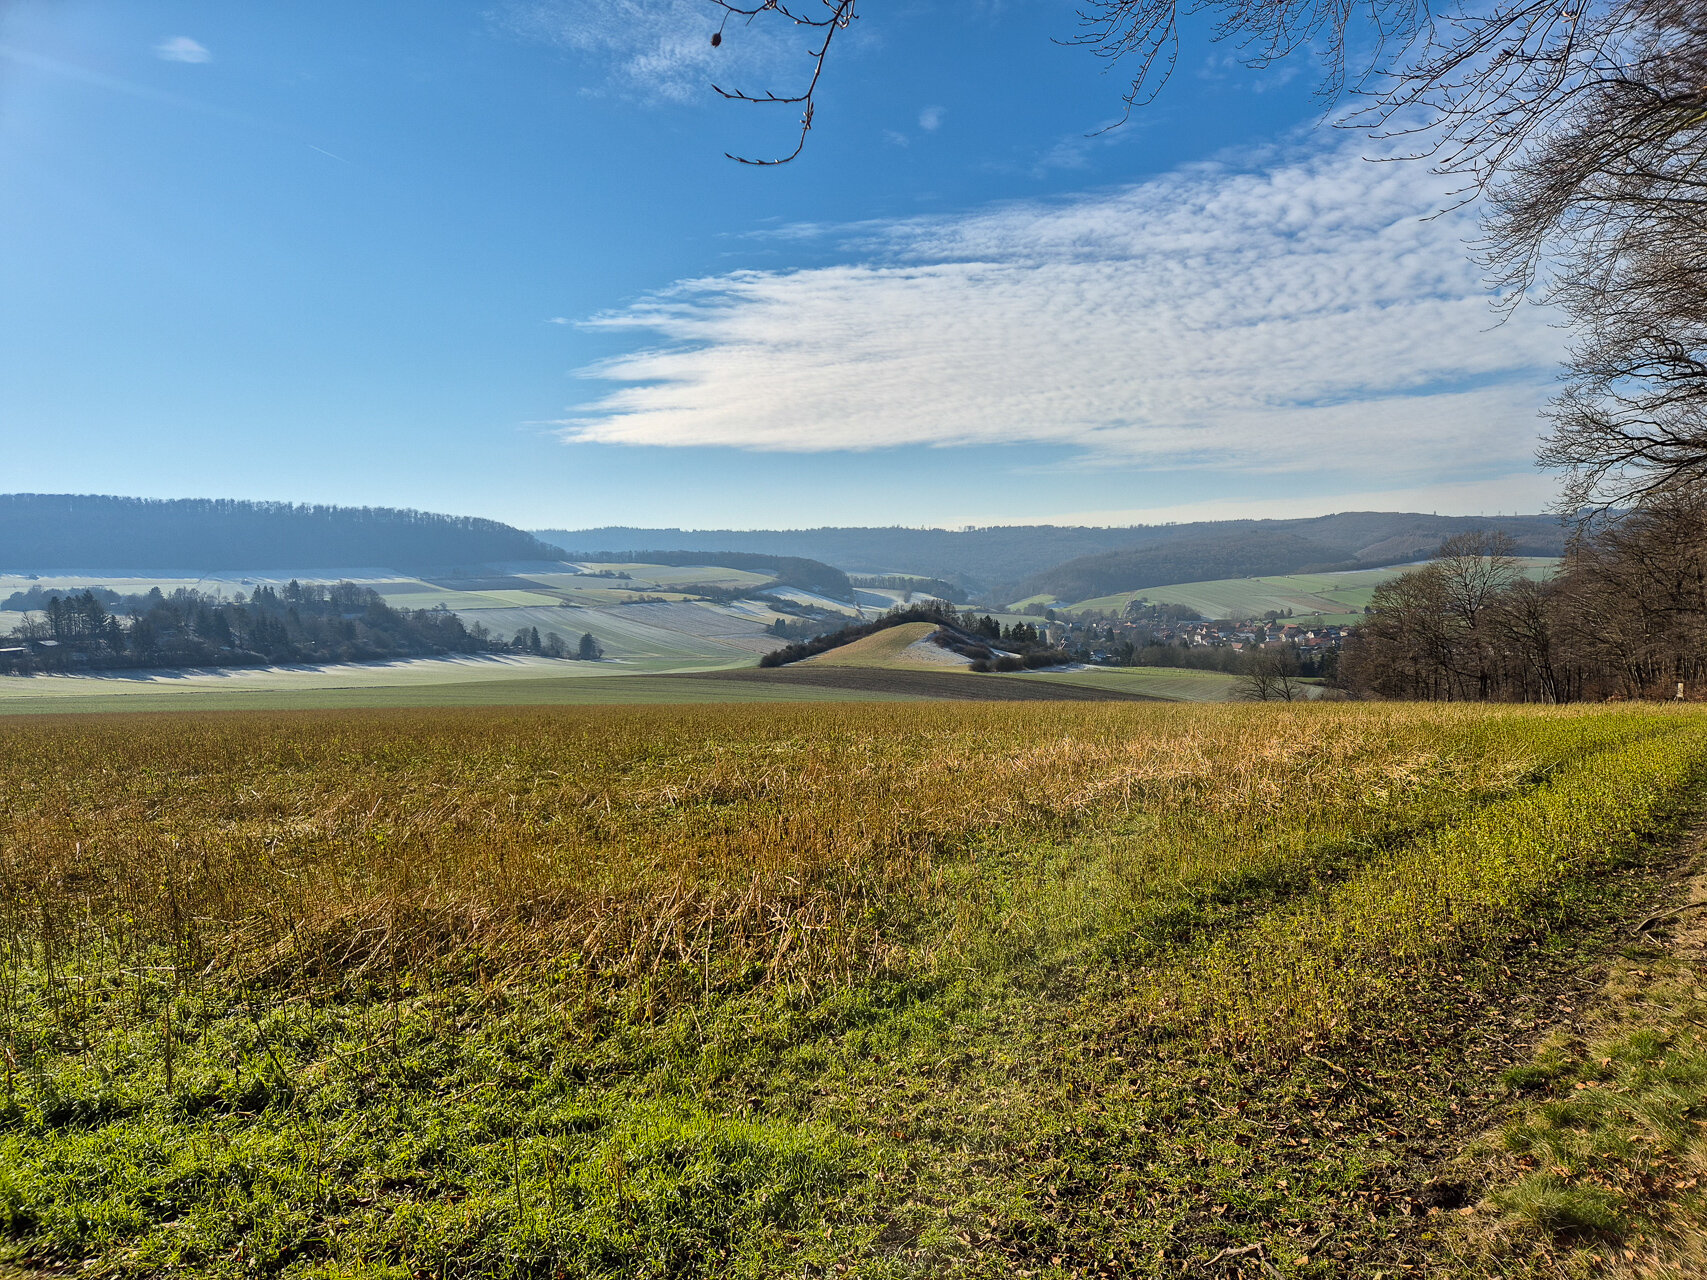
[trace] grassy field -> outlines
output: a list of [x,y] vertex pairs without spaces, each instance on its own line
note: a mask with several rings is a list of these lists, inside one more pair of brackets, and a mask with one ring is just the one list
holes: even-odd
[[[1707,770],[1707,717],[1691,710],[1348,706],[913,704],[6,719],[0,727],[0,995],[6,1091],[0,1105],[0,1260],[91,1275],[644,1277],[1563,1274],[1537,1268],[1618,1261],[1633,1219],[1610,1201],[1600,1225],[1524,1211],[1523,1170],[1460,1162],[1479,1134],[1524,1121],[1527,1064],[1626,926],[1666,900],[1674,834],[1696,809]],[[1702,1091],[1689,1059],[1666,1084],[1674,1112]]]
[[[1177,584],[1100,597],[1057,608],[1070,612],[1091,611],[1119,614],[1133,598],[1143,598],[1155,603],[1184,604],[1208,618],[1259,617],[1270,611],[1283,613],[1291,609],[1293,618],[1333,624],[1358,622],[1376,586],[1406,571],[1411,565],[1323,574],[1298,574]],[[1524,560],[1528,575],[1540,578],[1550,573],[1557,562],[1546,559]]]

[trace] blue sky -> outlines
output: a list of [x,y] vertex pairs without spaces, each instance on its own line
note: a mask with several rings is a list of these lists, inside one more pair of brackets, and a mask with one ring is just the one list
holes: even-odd
[[1123,129],[1086,137],[1119,114],[1124,80],[1086,51],[1052,42],[1076,30],[1071,4],[928,0],[872,5],[834,51],[805,155],[780,169],[745,168],[722,154],[790,149],[790,110],[720,102],[708,84],[790,88],[808,70],[800,33],[756,23],[709,47],[717,11],[703,0],[490,0],[480,5],[11,2],[0,21],[0,489],[244,497],[405,506],[490,516],[528,527],[623,524],[738,527],[1140,520],[1383,508],[1476,512],[1539,509],[1552,489],[1528,464],[1562,337],[1534,310],[1496,330],[1462,246],[1468,215],[1428,219],[1444,192],[1423,166],[1366,163],[1366,141],[1324,127],[1308,65],[1249,71],[1224,47],[1188,39],[1173,81]]

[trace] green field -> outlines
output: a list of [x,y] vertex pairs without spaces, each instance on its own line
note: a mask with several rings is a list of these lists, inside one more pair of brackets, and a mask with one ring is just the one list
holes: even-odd
[[[1317,1278],[1607,1275],[1700,1227],[1699,1119],[1707,1110],[1699,976],[1660,942],[1687,863],[1674,838],[1699,813],[1707,780],[1707,716],[1691,709],[1321,705],[826,704],[781,706],[465,709],[0,719],[0,1033],[0,1260],[30,1275],[623,1278],[1261,1276]],[[1575,1034],[1602,967],[1623,954],[1623,1021],[1590,1043]],[[1664,999],[1641,998],[1663,969]]]
[[[1323,574],[1298,574],[1189,583],[1153,587],[1085,600],[1072,605],[1053,605],[1060,611],[1120,614],[1132,599],[1189,606],[1205,618],[1260,617],[1271,611],[1285,614],[1289,609],[1294,619],[1344,625],[1360,620],[1375,587],[1415,566],[1394,567]],[[1557,565],[1555,560],[1531,559],[1524,561],[1526,574],[1538,578],[1546,577]],[[1035,602],[1051,603],[1038,596]]]

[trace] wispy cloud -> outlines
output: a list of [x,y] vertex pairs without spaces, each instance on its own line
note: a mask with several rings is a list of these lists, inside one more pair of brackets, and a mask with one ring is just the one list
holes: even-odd
[[197,41],[187,36],[175,36],[163,40],[154,46],[155,55],[163,60],[177,62],[197,64],[211,62],[212,55],[209,49]]
[[1527,459],[1560,346],[1559,335],[1527,311],[1497,330],[1463,246],[1468,214],[1427,219],[1443,192],[1422,166],[1366,164],[1347,146],[1309,156],[1199,165],[1126,189],[1054,202],[1022,202],[968,214],[858,227],[841,264],[787,272],[745,271],[683,282],[591,325],[664,340],[582,372],[616,385],[561,424],[565,440],[656,446],[714,445],[756,450],[827,451],[914,445],[1045,443],[1142,465],[1272,473],[1335,472],[1419,483],[1517,470]]
[[747,24],[731,18],[720,46],[714,48],[709,39],[720,23],[721,11],[701,0],[509,0],[490,11],[488,20],[511,35],[593,56],[602,71],[603,83],[599,87],[646,99],[684,101],[704,97],[711,82],[761,91],[773,87],[777,77],[801,68],[797,58],[792,66],[787,56],[803,50],[784,46],[772,23]]
[[934,132],[940,128],[946,113],[944,108],[940,106],[927,106],[921,112],[918,119],[919,127],[928,132]]

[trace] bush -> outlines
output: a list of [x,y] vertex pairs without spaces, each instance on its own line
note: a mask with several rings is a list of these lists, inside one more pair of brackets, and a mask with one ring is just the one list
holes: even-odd
[[1027,668],[1034,669],[1062,665],[1071,662],[1070,655],[1064,651],[1056,649],[1033,650],[1024,654],[1022,659],[1023,665]]
[[1021,658],[1011,655],[1004,655],[994,660],[992,666],[994,671],[1003,672],[1017,672],[1025,669],[1025,663]]
[[978,673],[987,673],[992,669],[989,660],[980,658],[975,660],[970,663],[969,670]]

